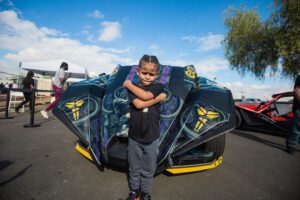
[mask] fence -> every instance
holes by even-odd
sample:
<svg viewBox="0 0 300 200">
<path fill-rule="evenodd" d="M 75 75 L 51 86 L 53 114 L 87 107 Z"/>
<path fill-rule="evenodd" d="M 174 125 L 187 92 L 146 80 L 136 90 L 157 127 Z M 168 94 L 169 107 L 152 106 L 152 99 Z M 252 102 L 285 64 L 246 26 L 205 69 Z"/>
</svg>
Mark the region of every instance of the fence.
<svg viewBox="0 0 300 200">
<path fill-rule="evenodd" d="M 0 118 L 1 119 L 10 119 L 14 117 L 9 117 L 9 107 L 11 91 L 18 92 L 30 92 L 31 94 L 31 100 L 30 102 L 31 106 L 30 115 L 30 119 L 29 123 L 24 125 L 25 128 L 37 127 L 41 125 L 39 124 L 34 124 L 34 119 L 35 103 L 36 95 L 35 97 L 36 92 L 56 92 L 53 90 L 48 90 L 26 89 L 8 88 L 0 88 L 0 92 L 5 91 L 6 93 L 5 113 L 4 117 Z"/>
</svg>

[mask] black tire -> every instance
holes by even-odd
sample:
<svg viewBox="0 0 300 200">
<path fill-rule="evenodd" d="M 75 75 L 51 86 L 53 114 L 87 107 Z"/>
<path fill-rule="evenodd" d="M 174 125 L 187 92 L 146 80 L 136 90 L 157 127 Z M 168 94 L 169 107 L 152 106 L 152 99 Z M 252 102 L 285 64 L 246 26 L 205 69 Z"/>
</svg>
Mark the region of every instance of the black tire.
<svg viewBox="0 0 300 200">
<path fill-rule="evenodd" d="M 236 118 L 236 122 L 235 129 L 237 129 L 241 126 L 242 120 L 242 118 L 240 113 L 236 108 L 235 110 Z"/>
<path fill-rule="evenodd" d="M 210 151 L 214 153 L 214 158 L 216 159 L 223 155 L 223 154 L 225 147 L 225 134 L 222 134 L 222 135 L 215 138 L 207 142 L 206 145 L 205 149 L 206 151 Z"/>
</svg>

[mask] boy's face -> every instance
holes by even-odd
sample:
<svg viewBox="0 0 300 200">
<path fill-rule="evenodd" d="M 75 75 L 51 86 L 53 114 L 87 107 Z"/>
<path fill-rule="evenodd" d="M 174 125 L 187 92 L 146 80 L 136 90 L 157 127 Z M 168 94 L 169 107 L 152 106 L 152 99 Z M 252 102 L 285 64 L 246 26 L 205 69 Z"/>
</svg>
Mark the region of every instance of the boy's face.
<svg viewBox="0 0 300 200">
<path fill-rule="evenodd" d="M 142 84 L 146 86 L 150 85 L 158 76 L 159 74 L 157 70 L 158 67 L 157 64 L 152 63 L 148 63 L 144 62 L 146 63 L 142 63 L 142 65 L 138 68 L 137 73 L 139 77 Z"/>
</svg>

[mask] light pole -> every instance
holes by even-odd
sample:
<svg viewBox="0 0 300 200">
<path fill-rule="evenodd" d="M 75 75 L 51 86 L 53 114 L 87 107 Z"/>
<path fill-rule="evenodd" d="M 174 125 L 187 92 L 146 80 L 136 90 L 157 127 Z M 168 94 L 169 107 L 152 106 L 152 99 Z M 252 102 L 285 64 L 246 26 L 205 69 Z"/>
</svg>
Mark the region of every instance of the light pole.
<svg viewBox="0 0 300 200">
<path fill-rule="evenodd" d="M 19 89 L 19 81 L 20 71 L 22 63 L 20 61 L 19 66 L 17 77 L 17 85 Z"/>
</svg>

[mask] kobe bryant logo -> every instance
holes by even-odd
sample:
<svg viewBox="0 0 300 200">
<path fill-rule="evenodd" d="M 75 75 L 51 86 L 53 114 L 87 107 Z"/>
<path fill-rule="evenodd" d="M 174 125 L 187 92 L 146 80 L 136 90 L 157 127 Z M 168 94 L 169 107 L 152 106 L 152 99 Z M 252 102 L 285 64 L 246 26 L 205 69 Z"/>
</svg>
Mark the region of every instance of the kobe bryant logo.
<svg viewBox="0 0 300 200">
<path fill-rule="evenodd" d="M 219 117 L 219 113 L 210 111 L 208 111 L 202 107 L 199 107 L 197 110 L 197 112 L 199 116 L 198 120 L 194 128 L 194 132 L 199 132 L 201 128 L 202 128 L 204 124 L 205 125 L 208 120 L 214 119 Z"/>
<path fill-rule="evenodd" d="M 74 120 L 78 120 L 79 118 L 79 111 L 81 106 L 83 105 L 84 101 L 85 100 L 81 99 L 80 100 L 72 102 L 67 102 L 65 105 L 67 108 L 72 110 Z"/>
</svg>

